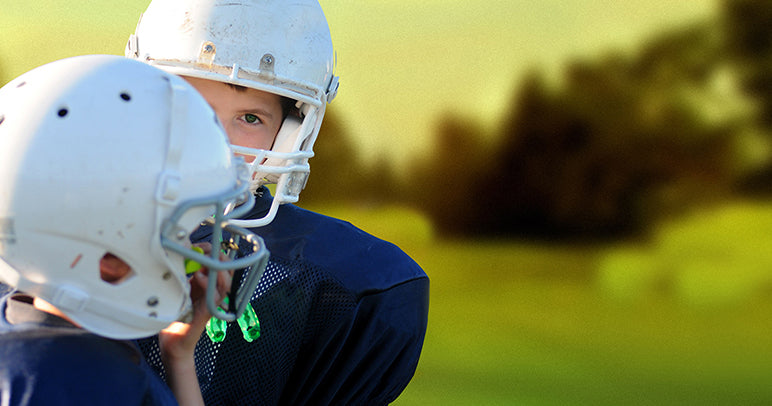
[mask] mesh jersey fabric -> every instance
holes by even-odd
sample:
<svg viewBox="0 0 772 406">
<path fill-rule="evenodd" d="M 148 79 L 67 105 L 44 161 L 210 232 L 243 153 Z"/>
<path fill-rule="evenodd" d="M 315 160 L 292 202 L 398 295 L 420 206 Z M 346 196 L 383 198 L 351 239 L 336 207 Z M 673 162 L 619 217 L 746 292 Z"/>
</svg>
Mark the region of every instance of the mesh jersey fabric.
<svg viewBox="0 0 772 406">
<path fill-rule="evenodd" d="M 134 342 L 107 339 L 76 327 L 63 319 L 35 310 L 31 304 L 20 303 L 14 299 L 13 306 L 9 306 L 12 296 L 18 299 L 18 295 L 6 295 L 0 301 L 0 404 L 13 406 L 58 405 L 133 406 L 178 405 L 171 391 L 144 361 Z M 12 325 L 7 316 L 11 307 L 24 316 L 21 321 L 14 320 Z"/>
<path fill-rule="evenodd" d="M 293 205 L 282 205 L 273 223 L 253 230 L 262 237 L 271 253 L 269 262 L 251 301 L 261 325 L 261 336 L 251 343 L 244 340 L 237 323 L 230 323 L 223 343 L 212 343 L 204 333 L 196 348 L 196 366 L 206 405 L 374 405 L 390 403 L 403 391 L 415 372 L 426 331 L 429 299 L 429 279 L 423 270 L 395 245 L 376 238 L 345 222 L 305 210 Z M 164 377 L 156 337 L 140 340 L 140 347 L 153 367 Z M 266 188 L 258 190 L 258 201 L 247 219 L 261 216 L 270 208 L 271 198 Z M 210 238 L 210 230 L 201 227 L 194 235 L 195 242 Z"/>
</svg>

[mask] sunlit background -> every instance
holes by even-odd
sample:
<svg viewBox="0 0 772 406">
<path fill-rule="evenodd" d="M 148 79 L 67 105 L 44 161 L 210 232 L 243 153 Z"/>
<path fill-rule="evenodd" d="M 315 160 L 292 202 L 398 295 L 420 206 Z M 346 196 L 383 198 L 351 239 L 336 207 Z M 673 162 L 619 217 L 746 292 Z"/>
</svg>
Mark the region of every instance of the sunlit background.
<svg viewBox="0 0 772 406">
<path fill-rule="evenodd" d="M 611 0 L 467 1 L 321 0 L 333 36 L 341 85 L 317 144 L 310 182 L 299 204 L 344 219 L 400 246 L 424 267 L 433 283 L 426 345 L 415 378 L 395 404 L 404 405 L 684 405 L 772 404 L 772 257 L 771 152 L 772 122 L 772 4 L 762 0 L 616 1 Z M 91 53 L 119 54 L 149 0 L 105 1 L 4 0 L 0 10 L 0 84 L 38 65 L 68 56 Z"/>
</svg>

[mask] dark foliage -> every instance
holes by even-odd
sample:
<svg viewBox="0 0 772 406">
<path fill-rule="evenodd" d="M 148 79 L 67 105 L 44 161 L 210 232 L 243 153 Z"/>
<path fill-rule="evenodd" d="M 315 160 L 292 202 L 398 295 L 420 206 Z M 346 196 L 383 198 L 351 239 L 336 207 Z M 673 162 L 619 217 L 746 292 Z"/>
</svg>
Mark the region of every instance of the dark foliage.
<svg viewBox="0 0 772 406">
<path fill-rule="evenodd" d="M 724 0 L 722 6 L 724 21 L 724 26 L 728 41 L 727 48 L 728 53 L 733 56 L 741 69 L 744 87 L 747 92 L 758 100 L 761 108 L 759 118 L 767 127 L 772 128 L 772 3 L 768 0 Z"/>
<path fill-rule="evenodd" d="M 445 122 L 438 130 L 436 155 L 429 167 L 418 171 L 426 182 L 419 204 L 432 218 L 441 233 L 461 235 L 515 235 L 550 238 L 602 238 L 640 232 L 653 220 L 669 212 L 714 198 L 732 189 L 737 180 L 733 150 L 734 122 L 707 123 L 701 112 L 700 99 L 688 96 L 709 93 L 711 76 L 720 65 L 721 42 L 710 26 L 700 25 L 654 39 L 633 58 L 613 54 L 596 61 L 572 61 L 566 69 L 562 85 L 551 90 L 535 71 L 524 79 L 512 104 L 514 111 L 505 111 L 499 144 L 491 148 L 479 142 L 482 138 L 474 125 Z"/>
<path fill-rule="evenodd" d="M 330 112 L 318 140 L 311 180 L 302 200 L 329 200 L 331 196 L 413 204 L 429 215 L 440 234 L 460 236 L 509 236 L 580 239 L 611 238 L 643 232 L 662 217 L 738 193 L 738 186 L 772 189 L 772 164 L 752 173 L 735 150 L 741 130 L 756 124 L 733 114 L 728 107 L 717 117 L 709 102 L 718 100 L 719 107 L 729 102 L 715 88 L 716 81 L 735 60 L 750 66 L 741 71 L 744 88 L 768 110 L 772 104 L 770 82 L 771 2 L 746 0 L 725 1 L 726 24 L 722 26 L 706 22 L 651 38 L 633 56 L 612 53 L 597 59 L 568 61 L 560 83 L 548 84 L 536 70 L 525 76 L 503 115 L 497 134 L 486 134 L 476 120 L 450 112 L 439 120 L 433 149 L 408 171 L 409 179 L 396 179 L 386 159 L 369 168 L 352 159 L 354 151 L 335 115 Z"/>
</svg>

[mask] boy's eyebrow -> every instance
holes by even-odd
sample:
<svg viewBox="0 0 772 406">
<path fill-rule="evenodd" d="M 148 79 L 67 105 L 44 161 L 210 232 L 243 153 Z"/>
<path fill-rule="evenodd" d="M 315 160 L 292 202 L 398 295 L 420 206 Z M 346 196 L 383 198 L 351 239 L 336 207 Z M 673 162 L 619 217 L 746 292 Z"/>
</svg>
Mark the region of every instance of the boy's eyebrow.
<svg viewBox="0 0 772 406">
<path fill-rule="evenodd" d="M 242 108 L 237 110 L 237 113 L 241 115 L 242 114 L 255 114 L 259 115 L 264 116 L 269 119 L 273 119 L 273 114 L 261 107 L 256 107 L 254 108 Z"/>
</svg>

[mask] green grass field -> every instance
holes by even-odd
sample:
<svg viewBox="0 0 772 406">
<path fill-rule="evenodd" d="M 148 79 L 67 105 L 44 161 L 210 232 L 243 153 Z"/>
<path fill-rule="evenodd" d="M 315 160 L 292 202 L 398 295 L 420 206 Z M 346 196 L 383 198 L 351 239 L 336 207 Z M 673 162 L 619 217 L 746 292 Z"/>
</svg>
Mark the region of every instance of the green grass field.
<svg viewBox="0 0 772 406">
<path fill-rule="evenodd" d="M 345 218 L 369 231 L 397 243 L 423 266 L 432 280 L 429 330 L 416 376 L 395 405 L 772 405 L 772 315 L 772 256 L 764 248 L 772 245 L 772 204 L 738 203 L 730 206 L 695 214 L 666 225 L 645 245 L 614 244 L 590 246 L 550 245 L 511 241 L 444 241 L 433 239 L 430 226 L 419 214 L 401 208 L 317 208 L 324 212 Z M 720 293 L 723 285 L 730 293 Z"/>
</svg>

